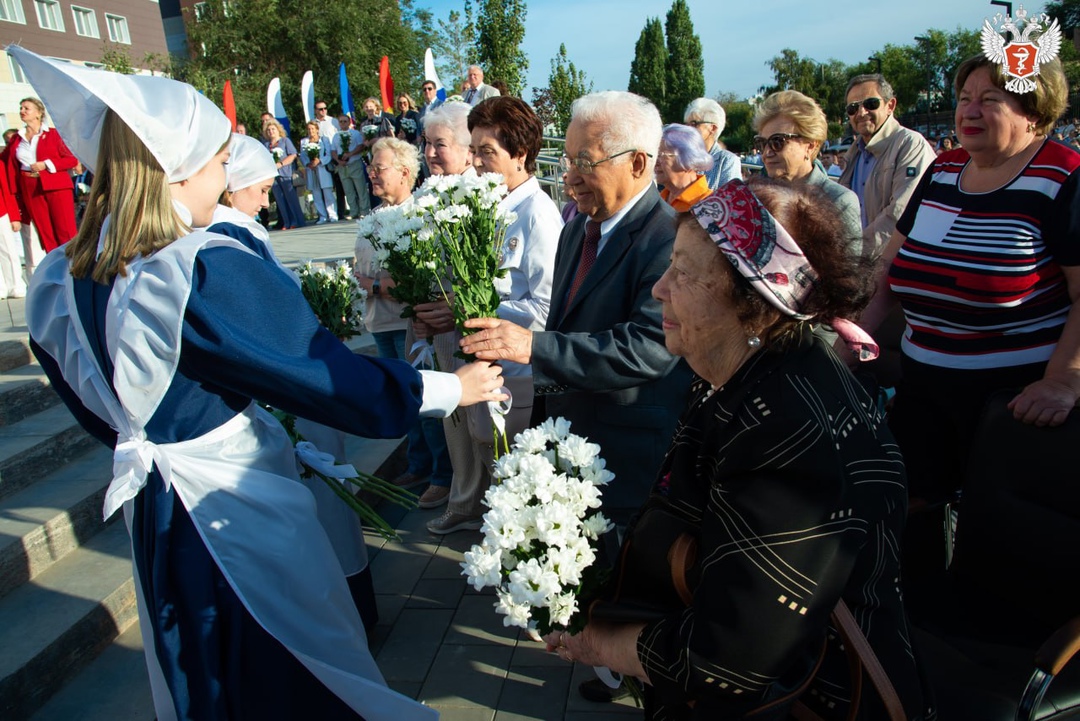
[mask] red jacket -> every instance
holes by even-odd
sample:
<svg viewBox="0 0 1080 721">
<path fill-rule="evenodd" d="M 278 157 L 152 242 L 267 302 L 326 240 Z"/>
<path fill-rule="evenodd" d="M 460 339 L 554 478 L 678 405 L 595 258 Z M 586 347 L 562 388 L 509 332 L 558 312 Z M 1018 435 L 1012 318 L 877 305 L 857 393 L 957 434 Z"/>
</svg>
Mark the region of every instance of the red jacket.
<svg viewBox="0 0 1080 721">
<path fill-rule="evenodd" d="M 46 191 L 55 191 L 62 190 L 73 191 L 74 185 L 69 171 L 78 164 L 78 160 L 66 145 L 56 130 L 50 127 L 42 132 L 37 142 L 37 161 L 51 160 L 57 172 L 41 171 L 40 178 L 42 189 Z M 16 151 L 23 139 L 21 134 L 16 134 L 0 156 L 6 165 L 8 186 L 12 192 L 17 193 L 19 187 L 17 179 L 21 170 Z M 18 208 L 9 208 L 10 220 L 23 221 Z"/>
</svg>

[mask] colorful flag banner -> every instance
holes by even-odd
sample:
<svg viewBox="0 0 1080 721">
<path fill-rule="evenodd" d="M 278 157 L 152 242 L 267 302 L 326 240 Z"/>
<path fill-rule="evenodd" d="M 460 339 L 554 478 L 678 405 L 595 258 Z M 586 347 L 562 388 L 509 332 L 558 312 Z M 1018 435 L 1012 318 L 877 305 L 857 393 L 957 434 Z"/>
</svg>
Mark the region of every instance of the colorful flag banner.
<svg viewBox="0 0 1080 721">
<path fill-rule="evenodd" d="M 382 103 L 384 112 L 394 113 L 394 85 L 390 73 L 388 56 L 383 56 L 380 64 L 379 77 L 379 81 Z"/>
<path fill-rule="evenodd" d="M 304 73 L 301 83 L 301 102 L 305 120 L 305 124 L 315 117 L 314 106 L 313 72 L 309 70 Z"/>
<path fill-rule="evenodd" d="M 342 108 L 342 112 L 350 117 L 354 117 L 354 105 L 346 73 L 346 67 L 344 63 L 341 63 L 339 69 L 339 88 Z"/>
<path fill-rule="evenodd" d="M 231 86 L 231 80 L 226 80 L 223 92 L 223 112 L 230 121 L 233 133 L 236 131 L 237 123 L 235 103 Z"/>
<path fill-rule="evenodd" d="M 445 101 L 447 96 L 446 91 L 438 77 L 431 48 L 425 49 L 424 68 L 425 80 L 435 83 L 437 95 L 439 101 Z"/>
<path fill-rule="evenodd" d="M 275 77 L 270 81 L 267 91 L 267 111 L 272 114 L 279 123 L 285 128 L 286 134 L 291 132 L 289 123 L 282 100 L 281 95 L 280 82 L 279 78 Z"/>
</svg>

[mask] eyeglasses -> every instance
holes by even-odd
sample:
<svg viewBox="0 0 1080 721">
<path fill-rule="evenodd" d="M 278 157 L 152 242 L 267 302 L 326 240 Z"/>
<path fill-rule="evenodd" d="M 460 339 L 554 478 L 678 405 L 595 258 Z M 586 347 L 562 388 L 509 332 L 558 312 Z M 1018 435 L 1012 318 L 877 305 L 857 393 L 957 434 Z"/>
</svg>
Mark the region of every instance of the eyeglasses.
<svg viewBox="0 0 1080 721">
<path fill-rule="evenodd" d="M 762 136 L 755 136 L 753 140 L 753 146 L 755 150 L 760 153 L 767 147 L 776 153 L 782 152 L 789 140 L 801 138 L 802 136 L 798 134 L 788 133 L 775 133 L 767 138 Z"/>
<path fill-rule="evenodd" d="M 847 104 L 846 109 L 847 115 L 852 116 L 858 112 L 860 106 L 868 111 L 873 111 L 878 109 L 882 103 L 882 99 L 879 97 L 869 97 L 859 102 L 854 102 Z"/>
<path fill-rule="evenodd" d="M 315 110 L 318 111 L 325 111 L 327 110 L 327 106 L 316 106 Z"/>
<path fill-rule="evenodd" d="M 572 168 L 576 169 L 579 174 L 584 175 L 589 175 L 593 173 L 596 166 L 607 162 L 611 160 L 627 154 L 637 152 L 637 148 L 632 148 L 606 157 L 594 162 L 584 158 L 570 158 L 565 155 L 561 156 L 559 160 L 559 167 L 563 172 L 567 172 Z M 645 153 L 647 157 L 652 157 L 650 153 Z"/>
<path fill-rule="evenodd" d="M 369 176 L 374 177 L 379 177 L 384 171 L 390 170 L 394 168 L 394 166 L 379 166 L 369 165 L 367 168 L 367 172 Z"/>
<path fill-rule="evenodd" d="M 705 120 L 693 120 L 685 122 L 687 123 L 685 124 L 696 127 L 703 125 L 717 125 L 714 122 Z"/>
</svg>

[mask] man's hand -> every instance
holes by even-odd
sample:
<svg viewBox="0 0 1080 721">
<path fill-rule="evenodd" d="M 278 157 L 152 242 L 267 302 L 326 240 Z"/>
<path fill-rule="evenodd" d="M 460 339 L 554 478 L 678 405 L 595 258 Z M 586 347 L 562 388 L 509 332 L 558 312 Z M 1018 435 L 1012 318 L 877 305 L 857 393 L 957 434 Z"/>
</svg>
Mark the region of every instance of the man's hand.
<svg viewBox="0 0 1080 721">
<path fill-rule="evenodd" d="M 429 336 L 453 331 L 455 327 L 454 319 L 452 311 L 444 299 L 415 305 L 414 310 L 417 316 L 417 320 L 426 327 Z"/>
<path fill-rule="evenodd" d="M 469 319 L 464 323 L 467 328 L 480 329 L 475 333 L 465 337 L 460 344 L 465 354 L 474 354 L 478 359 L 492 361 L 504 360 L 524 364 L 530 364 L 533 332 L 506 320 L 494 318 Z"/>
</svg>

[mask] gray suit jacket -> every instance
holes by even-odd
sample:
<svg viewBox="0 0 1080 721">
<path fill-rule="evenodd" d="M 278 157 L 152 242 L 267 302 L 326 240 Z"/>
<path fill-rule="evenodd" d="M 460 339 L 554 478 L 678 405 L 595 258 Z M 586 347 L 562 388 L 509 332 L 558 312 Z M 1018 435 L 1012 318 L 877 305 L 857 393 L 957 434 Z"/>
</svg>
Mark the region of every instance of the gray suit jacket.
<svg viewBox="0 0 1080 721">
<path fill-rule="evenodd" d="M 481 83 L 469 101 L 469 104 L 474 106 L 480 102 L 489 98 L 492 97 L 500 96 L 501 94 L 499 90 L 493 86 Z M 465 97 L 469 98 L 468 90 Z"/>
<path fill-rule="evenodd" d="M 686 401 L 691 375 L 687 365 L 665 349 L 660 304 L 650 296 L 654 284 L 668 267 L 674 236 L 674 212 L 652 187 L 615 228 L 571 304 L 566 305 L 566 295 L 576 272 L 584 238 L 585 215 L 580 215 L 564 227 L 556 254 L 551 307 L 545 331 L 534 333 L 531 359 L 535 391 L 534 420 L 563 416 L 572 422 L 572 431 L 597 443 L 616 478 L 604 491 L 604 512 L 636 510 L 647 497 Z"/>
</svg>

